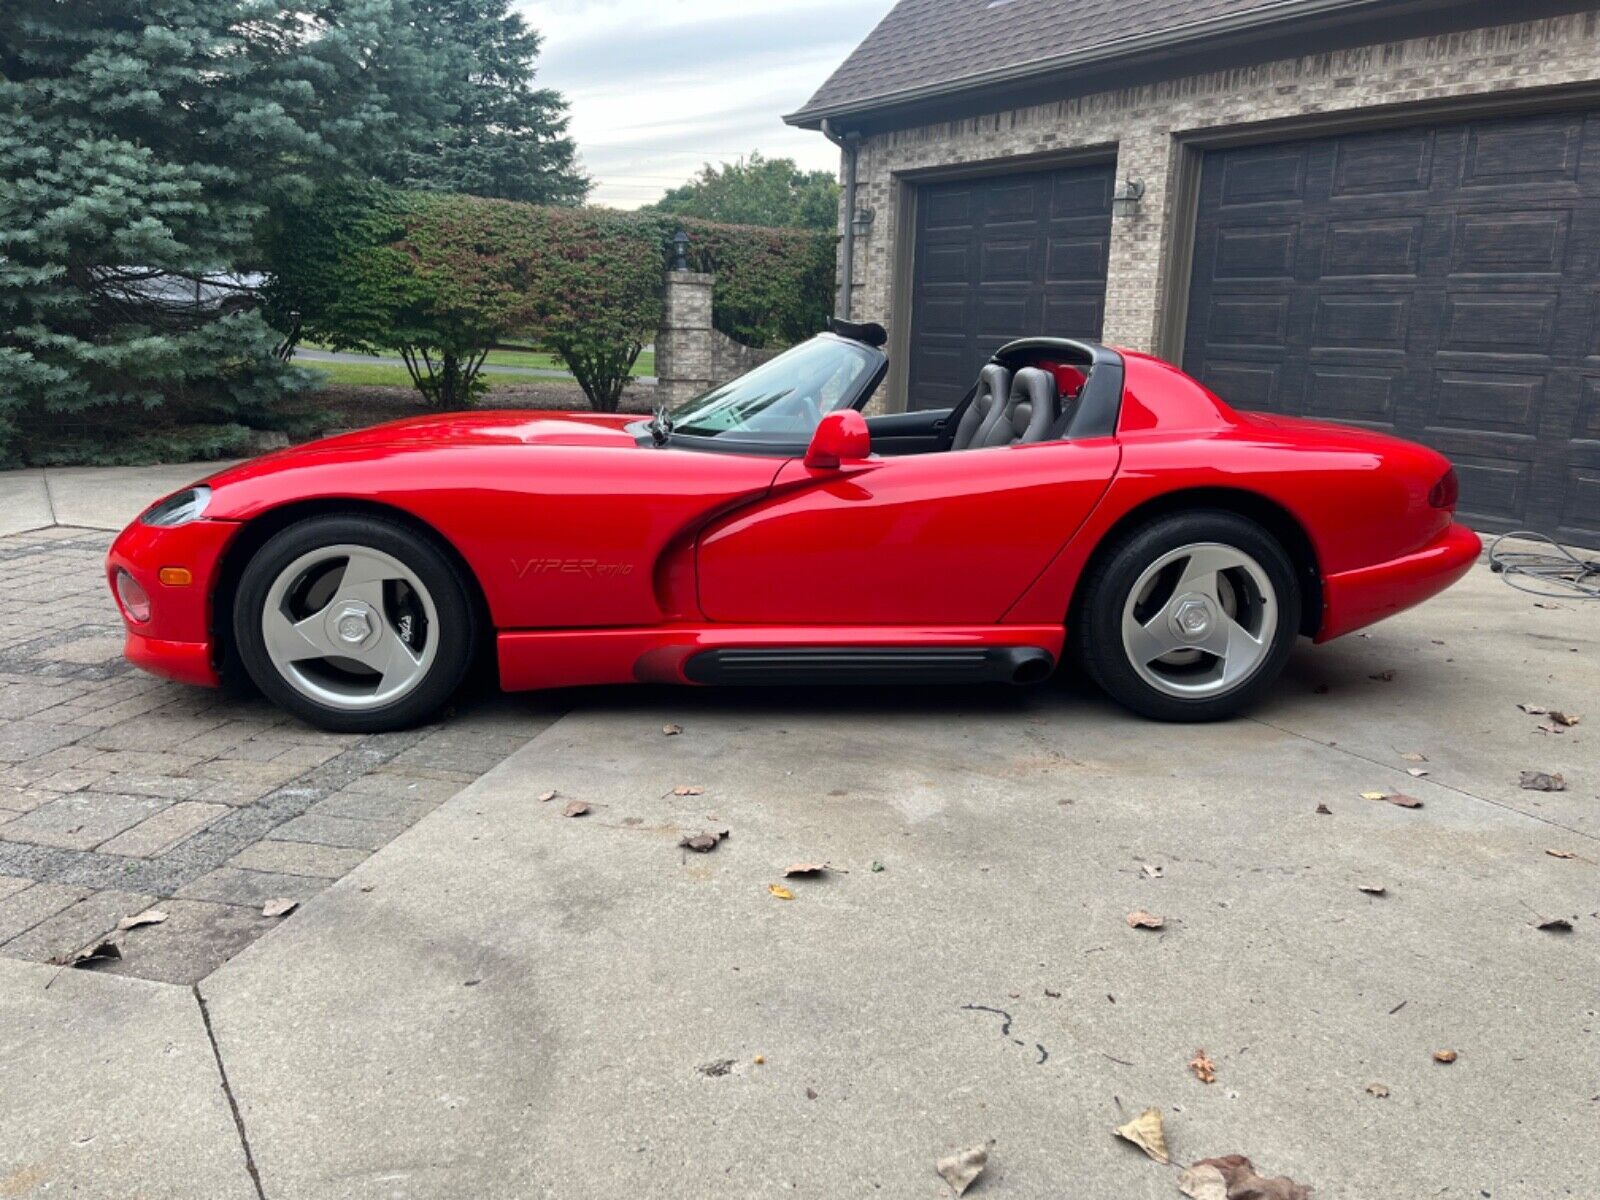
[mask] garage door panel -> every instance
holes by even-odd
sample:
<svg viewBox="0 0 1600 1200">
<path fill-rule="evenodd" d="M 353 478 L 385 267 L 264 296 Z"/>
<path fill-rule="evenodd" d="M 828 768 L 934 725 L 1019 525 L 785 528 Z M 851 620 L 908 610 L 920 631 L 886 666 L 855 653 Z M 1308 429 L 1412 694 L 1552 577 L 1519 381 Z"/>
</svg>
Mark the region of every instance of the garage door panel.
<svg viewBox="0 0 1600 1200">
<path fill-rule="evenodd" d="M 1531 528 L 1600 546 L 1600 219 L 1600 113 L 1590 111 L 1476 120 L 1208 152 L 1202 164 L 1184 365 L 1233 404 L 1391 428 L 1453 456 L 1462 480 L 1462 513 L 1487 529 Z"/>
<path fill-rule="evenodd" d="M 1283 403 L 1281 364 L 1269 363 L 1235 362 L 1222 360 L 1209 362 L 1198 376 L 1199 382 L 1240 410 L 1285 412 L 1290 410 Z"/>
<path fill-rule="evenodd" d="M 1394 427 L 1400 399 L 1406 384 L 1402 369 L 1359 365 L 1313 364 L 1308 373 L 1305 415 L 1325 419 L 1333 419 L 1390 430 Z"/>
<path fill-rule="evenodd" d="M 1115 170 L 1110 163 L 1052 171 L 1021 173 L 924 186 L 918 190 L 912 288 L 908 393 L 912 407 L 938 407 L 962 398 L 995 348 L 1017 338 L 1042 334 L 1099 338 L 1102 326 L 1105 281 L 1110 239 L 1110 199 Z"/>
<path fill-rule="evenodd" d="M 1503 353 L 1547 355 L 1552 349 L 1558 297 L 1549 293 L 1493 294 L 1459 292 L 1447 296 L 1439 349 L 1465 352 L 1496 351 Z"/>
<path fill-rule="evenodd" d="M 1571 440 L 1594 442 L 1600 450 L 1600 376 L 1591 376 L 1580 377 L 1578 399 L 1570 434 Z"/>
<path fill-rule="evenodd" d="M 1432 130 L 1403 130 L 1353 137 L 1336 144 L 1331 189 L 1332 196 L 1369 196 L 1428 191 L 1432 181 L 1435 135 Z"/>
<path fill-rule="evenodd" d="M 1300 230 L 1297 225 L 1285 224 L 1274 227 L 1253 224 L 1218 229 L 1211 273 L 1218 280 L 1268 279 L 1288 279 L 1293 277 L 1299 252 Z"/>
<path fill-rule="evenodd" d="M 1343 219 L 1328 222 L 1323 247 L 1321 276 L 1329 279 L 1367 277 L 1415 278 L 1420 272 L 1424 227 L 1422 217 L 1404 218 Z"/>
<path fill-rule="evenodd" d="M 1034 239 L 986 238 L 981 245 L 979 284 L 1026 284 L 1031 281 L 1037 269 L 1036 244 Z"/>
<path fill-rule="evenodd" d="M 1589 459 L 1569 465 L 1561 486 L 1561 512 L 1556 536 L 1581 544 L 1594 545 L 1600 544 L 1600 450 Z"/>
<path fill-rule="evenodd" d="M 1495 187 L 1509 185 L 1576 183 L 1584 134 L 1584 117 L 1577 113 L 1477 122 L 1467 125 L 1461 180 L 1462 188 Z"/>
<path fill-rule="evenodd" d="M 1526 373 L 1441 369 L 1434 373 L 1431 401 L 1427 410 L 1426 426 L 1435 432 L 1489 430 L 1531 437 L 1537 433 L 1545 397 L 1547 376 L 1542 372 Z"/>
<path fill-rule="evenodd" d="M 1572 214 L 1569 209 L 1540 212 L 1459 213 L 1455 222 L 1450 269 L 1453 275 L 1561 274 L 1567 267 L 1567 243 Z"/>
<path fill-rule="evenodd" d="M 1407 295 L 1331 294 L 1317 297 L 1311 332 L 1311 348 L 1354 348 L 1405 352 L 1408 332 L 1411 300 Z"/>
<path fill-rule="evenodd" d="M 1300 147 L 1236 151 L 1226 159 L 1220 182 L 1219 206 L 1225 207 L 1300 200 L 1304 197 L 1308 163 L 1308 148 Z"/>
<path fill-rule="evenodd" d="M 1089 218 L 1098 219 L 1111 213 L 1112 173 L 1102 170 L 1095 172 L 1074 172 L 1053 174 L 1050 179 L 1050 216 L 1055 219 Z"/>
</svg>

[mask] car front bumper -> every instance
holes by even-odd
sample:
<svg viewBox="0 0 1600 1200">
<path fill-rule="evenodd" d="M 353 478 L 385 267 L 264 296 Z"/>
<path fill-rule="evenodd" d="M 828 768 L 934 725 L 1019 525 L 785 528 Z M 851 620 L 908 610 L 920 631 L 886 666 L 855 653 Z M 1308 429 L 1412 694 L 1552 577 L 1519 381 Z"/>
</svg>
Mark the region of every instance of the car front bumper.
<svg viewBox="0 0 1600 1200">
<path fill-rule="evenodd" d="M 117 600 L 126 629 L 124 653 L 129 663 L 153 674 L 181 682 L 212 687 L 219 685 L 217 645 L 213 629 L 213 599 L 223 554 L 241 526 L 237 523 L 202 519 L 166 529 L 133 522 L 113 543 L 106 562 L 107 581 L 116 599 L 116 574 L 126 570 L 151 600 L 149 620 L 137 622 Z M 184 568 L 190 573 L 191 582 L 179 586 L 161 582 L 162 568 Z"/>
<path fill-rule="evenodd" d="M 1418 604 L 1445 590 L 1464 576 L 1482 552 L 1480 536 L 1461 524 L 1451 524 L 1426 546 L 1410 554 L 1359 569 L 1327 576 L 1323 584 L 1324 612 L 1316 642 L 1321 643 L 1362 628 Z"/>
</svg>

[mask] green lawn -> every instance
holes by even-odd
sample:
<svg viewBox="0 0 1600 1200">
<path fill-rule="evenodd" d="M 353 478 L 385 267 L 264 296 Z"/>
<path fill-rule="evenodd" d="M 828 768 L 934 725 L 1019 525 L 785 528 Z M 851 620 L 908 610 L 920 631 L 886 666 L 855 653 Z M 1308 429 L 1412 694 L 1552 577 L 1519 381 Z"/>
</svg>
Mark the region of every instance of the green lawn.
<svg viewBox="0 0 1600 1200">
<path fill-rule="evenodd" d="M 352 387 L 391 387 L 410 388 L 414 386 L 409 374 L 404 367 L 379 364 L 363 364 L 312 362 L 301 361 L 296 364 L 324 375 L 331 384 Z M 516 375 L 484 375 L 483 378 L 491 390 L 537 380 L 541 377 Z M 560 380 L 550 381 L 559 384 Z"/>
<path fill-rule="evenodd" d="M 490 351 L 486 361 L 489 365 L 525 367 L 543 370 L 566 371 L 564 367 L 555 356 L 541 352 L 513 350 Z M 646 376 L 655 374 L 655 356 L 653 351 L 646 350 L 641 353 L 632 371 L 633 376 Z M 326 349 L 326 347 L 307 341 L 304 345 L 307 349 Z M 374 380 L 369 382 L 376 383 L 382 381 Z"/>
</svg>

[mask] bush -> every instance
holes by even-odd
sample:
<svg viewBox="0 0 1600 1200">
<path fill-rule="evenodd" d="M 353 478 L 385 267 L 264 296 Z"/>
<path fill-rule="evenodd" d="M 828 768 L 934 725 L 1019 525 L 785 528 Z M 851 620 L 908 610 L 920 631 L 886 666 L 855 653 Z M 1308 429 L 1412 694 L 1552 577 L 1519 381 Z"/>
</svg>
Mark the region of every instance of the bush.
<svg viewBox="0 0 1600 1200">
<path fill-rule="evenodd" d="M 398 349 L 423 396 L 440 408 L 467 406 L 483 390 L 480 369 L 487 351 L 516 337 L 536 337 L 565 363 L 597 411 L 616 411 L 641 348 L 653 338 L 660 324 L 663 280 L 679 227 L 689 232 L 692 266 L 717 273 L 713 320 L 726 334 L 754 346 L 801 340 L 822 326 L 832 302 L 832 236 L 799 231 L 741 227 L 595 208 L 572 209 L 369 187 L 325 193 L 281 218 L 268 242 L 273 275 L 266 293 L 278 327 L 344 350 Z"/>
</svg>

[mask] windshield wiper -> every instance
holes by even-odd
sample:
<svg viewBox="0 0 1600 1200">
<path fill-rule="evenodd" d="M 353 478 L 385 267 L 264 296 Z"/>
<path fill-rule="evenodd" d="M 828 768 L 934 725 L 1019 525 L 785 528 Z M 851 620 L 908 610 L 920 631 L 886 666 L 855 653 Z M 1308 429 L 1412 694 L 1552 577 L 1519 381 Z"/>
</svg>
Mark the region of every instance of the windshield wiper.
<svg viewBox="0 0 1600 1200">
<path fill-rule="evenodd" d="M 657 404 L 648 426 L 654 444 L 659 447 L 665 445 L 670 439 L 673 427 L 666 404 Z"/>
</svg>

